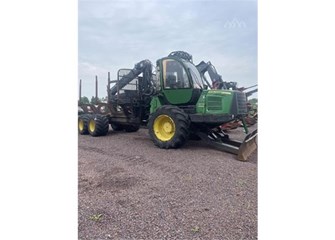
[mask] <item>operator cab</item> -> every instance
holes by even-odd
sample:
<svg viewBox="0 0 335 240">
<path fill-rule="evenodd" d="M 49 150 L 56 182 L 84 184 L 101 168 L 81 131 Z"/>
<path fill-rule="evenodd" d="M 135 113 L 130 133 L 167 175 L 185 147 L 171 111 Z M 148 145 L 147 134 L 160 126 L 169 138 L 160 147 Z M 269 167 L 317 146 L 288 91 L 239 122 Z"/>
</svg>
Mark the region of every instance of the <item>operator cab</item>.
<svg viewBox="0 0 335 240">
<path fill-rule="evenodd" d="M 195 105 L 197 101 L 201 94 L 201 92 L 204 87 L 200 74 L 196 67 L 190 62 L 183 59 L 177 58 L 167 57 L 169 58 L 164 58 L 158 61 L 161 71 L 160 75 L 161 75 L 162 84 L 161 84 L 164 95 L 166 101 L 171 104 L 182 105 Z"/>
</svg>

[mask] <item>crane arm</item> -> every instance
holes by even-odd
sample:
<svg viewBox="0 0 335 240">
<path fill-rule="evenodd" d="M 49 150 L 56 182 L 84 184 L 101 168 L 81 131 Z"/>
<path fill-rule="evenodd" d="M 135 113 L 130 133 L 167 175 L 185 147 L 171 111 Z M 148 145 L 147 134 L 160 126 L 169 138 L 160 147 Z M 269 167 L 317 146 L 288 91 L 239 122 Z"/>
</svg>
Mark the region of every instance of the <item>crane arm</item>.
<svg viewBox="0 0 335 240">
<path fill-rule="evenodd" d="M 152 86 L 152 63 L 148 60 L 143 60 L 136 64 L 135 64 L 134 68 L 127 74 L 122 77 L 110 90 L 110 94 L 111 96 L 115 95 L 118 91 L 118 89 L 121 89 L 131 82 L 131 81 L 137 77 L 142 73 L 143 73 L 143 78 L 145 82 L 143 85 L 146 88 L 151 88 Z M 148 90 L 146 89 L 141 89 L 144 90 Z"/>
</svg>

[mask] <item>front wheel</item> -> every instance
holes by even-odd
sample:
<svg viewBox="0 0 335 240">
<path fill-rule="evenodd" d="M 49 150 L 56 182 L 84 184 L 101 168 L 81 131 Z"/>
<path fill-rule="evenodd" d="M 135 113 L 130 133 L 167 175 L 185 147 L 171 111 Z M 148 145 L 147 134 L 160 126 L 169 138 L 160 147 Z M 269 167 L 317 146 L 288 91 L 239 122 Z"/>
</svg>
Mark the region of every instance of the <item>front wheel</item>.
<svg viewBox="0 0 335 240">
<path fill-rule="evenodd" d="M 172 148 L 178 148 L 185 144 L 189 137 L 190 129 L 190 121 L 188 115 L 181 109 L 175 106 L 168 106 L 163 106 L 157 109 L 157 111 L 150 116 L 148 125 L 150 137 L 156 146 L 167 149 Z"/>
</svg>

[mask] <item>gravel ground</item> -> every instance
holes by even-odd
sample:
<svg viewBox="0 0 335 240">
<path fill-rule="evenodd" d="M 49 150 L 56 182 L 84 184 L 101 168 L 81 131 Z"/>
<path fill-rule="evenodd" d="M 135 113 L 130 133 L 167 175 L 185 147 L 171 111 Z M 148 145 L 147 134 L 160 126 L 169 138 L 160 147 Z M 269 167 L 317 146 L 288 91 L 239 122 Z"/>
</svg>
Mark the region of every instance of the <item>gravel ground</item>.
<svg viewBox="0 0 335 240">
<path fill-rule="evenodd" d="M 78 194 L 79 206 L 78 224 L 79 238 L 92 240 L 107 239 L 257 239 L 257 151 L 253 154 L 248 162 L 241 162 L 235 159 L 234 155 L 209 148 L 200 141 L 189 141 L 183 148 L 175 150 L 167 150 L 156 148 L 149 138 L 147 129 L 141 129 L 136 133 L 114 132 L 110 130 L 107 136 L 95 138 L 87 135 L 79 135 L 79 190 Z M 232 131 L 232 137 L 237 139 L 243 137 L 242 128 Z M 256 128 L 255 124 L 250 129 Z"/>
</svg>

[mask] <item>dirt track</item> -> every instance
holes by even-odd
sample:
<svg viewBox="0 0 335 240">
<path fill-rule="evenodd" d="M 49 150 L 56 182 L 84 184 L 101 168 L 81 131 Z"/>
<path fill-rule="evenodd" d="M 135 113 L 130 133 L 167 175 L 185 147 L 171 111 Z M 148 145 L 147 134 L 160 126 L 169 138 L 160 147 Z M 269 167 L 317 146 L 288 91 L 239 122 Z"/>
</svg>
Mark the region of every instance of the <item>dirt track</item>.
<svg viewBox="0 0 335 240">
<path fill-rule="evenodd" d="M 146 128 L 134 133 L 116 132 L 110 130 L 107 136 L 95 138 L 88 135 L 79 135 L 79 220 L 79 239 L 203 239 L 257 239 L 257 153 L 253 154 L 248 162 L 237 161 L 233 155 L 210 148 L 198 141 L 189 141 L 183 148 L 175 150 L 165 150 L 157 148 L 150 140 Z M 238 133 L 230 135 L 239 139 L 242 135 L 241 127 Z"/>
</svg>

